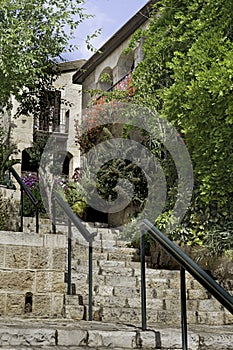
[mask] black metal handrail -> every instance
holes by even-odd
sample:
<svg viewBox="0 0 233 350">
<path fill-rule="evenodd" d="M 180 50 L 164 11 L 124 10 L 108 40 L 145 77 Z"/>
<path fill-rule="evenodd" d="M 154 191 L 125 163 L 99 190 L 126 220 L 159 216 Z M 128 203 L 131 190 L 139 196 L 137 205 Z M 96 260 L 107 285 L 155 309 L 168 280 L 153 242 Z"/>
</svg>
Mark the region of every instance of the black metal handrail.
<svg viewBox="0 0 233 350">
<path fill-rule="evenodd" d="M 10 166 L 9 171 L 13 176 L 16 180 L 20 186 L 21 195 L 20 208 L 20 216 L 21 218 L 20 231 L 23 232 L 23 194 L 25 193 L 35 208 L 36 210 L 36 233 L 39 233 L 39 201 L 35 198 L 33 194 L 23 181 L 17 172 L 12 166 L 11 168 Z"/>
<path fill-rule="evenodd" d="M 233 313 L 233 297 L 223 288 L 207 273 L 186 254 L 148 220 L 145 219 L 140 222 L 140 226 L 143 230 L 141 238 L 141 255 L 145 257 L 144 240 L 144 236 L 146 232 L 150 234 L 151 238 L 159 243 L 165 251 L 171 255 L 180 265 L 181 291 L 181 314 L 182 336 L 182 342 L 183 350 L 188 350 L 187 339 L 187 323 L 186 300 L 185 271 L 186 270 L 213 296 L 230 312 Z M 141 281 L 142 295 L 142 328 L 146 330 L 146 298 L 145 275 L 145 259 L 142 259 L 142 277 Z"/>
<path fill-rule="evenodd" d="M 92 252 L 93 247 L 92 247 L 94 239 L 97 233 L 90 233 L 83 224 L 81 220 L 77 217 L 69 206 L 62 198 L 58 193 L 54 191 L 52 196 L 53 208 L 52 212 L 53 218 L 53 232 L 56 233 L 56 210 L 55 201 L 63 211 L 67 217 L 68 221 L 68 255 L 67 272 L 68 270 L 67 277 L 67 294 L 70 295 L 72 294 L 72 279 L 71 272 L 72 266 L 71 268 L 72 252 L 72 225 L 74 225 L 89 244 L 89 268 L 88 279 L 89 297 L 88 295 L 89 303 L 89 321 L 93 320 L 92 319 L 92 290 L 93 280 L 92 276 L 93 272 L 92 263 L 92 256 L 93 250 Z"/>
</svg>

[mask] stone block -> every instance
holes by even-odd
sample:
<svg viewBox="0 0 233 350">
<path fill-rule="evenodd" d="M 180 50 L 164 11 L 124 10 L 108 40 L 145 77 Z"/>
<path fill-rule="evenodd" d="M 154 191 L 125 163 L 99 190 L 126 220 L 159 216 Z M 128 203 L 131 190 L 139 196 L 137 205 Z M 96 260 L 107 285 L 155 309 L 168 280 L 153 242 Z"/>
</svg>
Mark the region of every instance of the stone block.
<svg viewBox="0 0 233 350">
<path fill-rule="evenodd" d="M 136 277 L 116 276 L 108 275 L 103 277 L 105 277 L 105 283 L 106 285 L 117 286 L 125 286 L 132 287 L 137 286 L 137 279 Z"/>
<path fill-rule="evenodd" d="M 26 246 L 6 246 L 5 259 L 5 267 L 7 268 L 20 269 L 27 269 L 29 266 L 29 257 L 30 247 Z"/>
<path fill-rule="evenodd" d="M 161 288 L 165 288 L 165 289 L 169 288 L 167 279 L 155 279 L 150 278 L 146 279 L 146 284 L 147 288 L 156 288 L 154 289 Z"/>
<path fill-rule="evenodd" d="M 138 332 L 138 337 L 136 337 L 140 339 L 137 339 L 137 345 L 143 349 L 154 349 L 158 345 L 156 340 L 158 332 L 149 331 L 145 331 L 143 332 Z"/>
<path fill-rule="evenodd" d="M 66 305 L 65 310 L 66 318 L 70 319 L 79 320 L 83 320 L 85 315 L 85 307 L 82 305 Z"/>
<path fill-rule="evenodd" d="M 125 254 L 119 253 L 116 251 L 109 250 L 109 252 L 107 254 L 107 259 L 112 261 L 113 260 L 130 261 L 134 260 L 133 259 L 133 254 Z"/>
<path fill-rule="evenodd" d="M 224 316 L 225 320 L 225 324 L 228 324 L 226 325 L 231 324 L 232 326 L 233 322 L 233 314 L 226 310 L 225 311 Z"/>
<path fill-rule="evenodd" d="M 132 268 L 120 267 L 116 267 L 106 266 L 103 268 L 100 267 L 99 272 L 99 274 L 105 275 L 118 276 L 123 276 L 132 277 L 134 273 L 134 270 Z"/>
<path fill-rule="evenodd" d="M 76 273 L 86 274 L 87 276 L 88 272 L 88 266 L 78 265 L 76 265 L 75 270 Z M 94 275 L 98 275 L 100 272 L 100 268 L 98 267 L 94 267 L 93 265 L 92 272 Z M 67 270 L 67 263 L 64 265 Z"/>
<path fill-rule="evenodd" d="M 116 349 L 117 347 L 122 348 L 131 348 L 136 347 L 136 332 L 124 331 L 103 331 L 91 330 L 87 332 L 89 336 L 88 339 L 88 346 L 91 347 L 91 346 L 96 348 L 99 347 L 103 347 Z"/>
<path fill-rule="evenodd" d="M 37 293 L 51 292 L 58 293 L 64 293 L 65 289 L 64 277 L 64 273 L 63 272 L 51 271 L 37 271 L 36 274 L 36 289 Z"/>
<path fill-rule="evenodd" d="M 52 305 L 51 310 L 53 318 L 54 317 L 61 317 L 63 313 L 64 301 L 64 295 L 60 294 L 61 295 L 52 295 Z"/>
<path fill-rule="evenodd" d="M 5 293 L 1 293 L 0 296 L 0 316 L 4 316 L 5 314 L 6 298 L 6 297 Z"/>
<path fill-rule="evenodd" d="M 199 299 L 203 300 L 208 299 L 208 292 L 206 290 L 202 289 L 187 289 L 187 299 L 194 300 L 201 300 Z"/>
<path fill-rule="evenodd" d="M 71 330 L 62 329 L 58 329 L 57 331 L 57 335 L 58 343 L 57 345 L 62 346 L 74 346 L 76 347 L 81 346 L 85 346 L 87 343 L 87 331 L 79 329 Z"/>
<path fill-rule="evenodd" d="M 38 293 L 51 292 L 52 290 L 53 272 L 45 271 L 37 271 L 36 274 L 36 292 Z"/>
<path fill-rule="evenodd" d="M 73 272 L 72 270 L 72 278 L 73 282 L 74 282 L 78 285 L 76 286 L 80 286 L 84 284 L 84 285 L 86 284 L 88 279 L 88 275 L 85 273 L 78 273 L 75 271 Z M 95 277 L 97 276 L 93 276 L 93 280 Z"/>
<path fill-rule="evenodd" d="M 166 328 L 168 329 L 159 330 L 160 332 L 161 343 L 161 347 L 165 349 L 174 349 L 179 348 L 177 349 L 182 349 L 182 343 L 181 332 L 178 330 L 172 329 Z M 200 349 L 199 348 L 199 337 L 195 333 L 189 332 L 188 333 L 188 339 L 189 349 L 196 350 Z"/>
<path fill-rule="evenodd" d="M 6 315 L 9 316 L 13 317 L 21 315 L 24 315 L 25 299 L 25 295 L 23 294 L 7 294 L 6 301 Z"/>
<path fill-rule="evenodd" d="M 195 311 L 198 310 L 199 305 L 199 301 L 197 300 L 188 300 L 186 301 L 187 309 L 187 310 L 191 311 Z"/>
<path fill-rule="evenodd" d="M 111 286 L 103 286 L 99 285 L 101 286 L 96 285 L 95 287 L 94 285 L 94 289 L 93 293 L 94 295 L 109 296 L 113 295 L 116 296 L 120 296 L 116 294 L 115 295 L 114 290 L 116 289 Z M 122 296 L 126 294 L 121 294 L 121 296 Z"/>
<path fill-rule="evenodd" d="M 132 322 L 133 324 L 141 322 L 141 309 L 139 308 L 134 308 L 134 309 L 126 307 L 118 308 L 105 306 L 102 311 L 102 320 L 104 321 L 117 322 Z"/>
<path fill-rule="evenodd" d="M 64 272 L 53 272 L 52 275 L 52 292 L 59 293 L 65 293 L 66 287 L 65 283 L 64 282 Z"/>
<path fill-rule="evenodd" d="M 115 286 L 113 289 L 113 294 L 114 296 L 123 297 L 131 298 L 135 298 L 140 297 L 140 288 L 136 288 L 120 286 Z"/>
<path fill-rule="evenodd" d="M 59 248 L 63 249 L 67 247 L 67 240 L 66 235 L 60 234 L 55 234 L 57 235 L 51 234 L 47 234 L 43 235 L 43 246 L 46 247 L 54 249 Z"/>
<path fill-rule="evenodd" d="M 224 324 L 224 313 L 222 312 L 216 312 L 214 311 L 210 312 L 198 311 L 197 314 L 197 322 L 198 324 L 202 324 L 215 325 Z"/>
<path fill-rule="evenodd" d="M 5 253 L 5 247 L 4 246 L 0 246 L 0 267 L 4 267 L 4 263 Z"/>
<path fill-rule="evenodd" d="M 93 299 L 93 304 L 96 306 L 106 306 L 123 307 L 125 306 L 129 307 L 129 305 L 127 305 L 127 301 L 126 298 L 111 296 L 112 295 L 108 296 L 94 296 Z"/>
<path fill-rule="evenodd" d="M 203 292 L 207 290 L 197 281 L 193 279 L 189 278 L 187 278 L 186 281 L 186 287 L 187 289 L 202 290 Z"/>
<path fill-rule="evenodd" d="M 201 348 L 205 349 L 224 350 L 232 349 L 233 339 L 233 332 L 231 331 L 227 331 L 225 330 L 224 332 L 217 328 L 215 332 L 208 333 L 208 330 L 204 333 L 201 334 Z"/>
<path fill-rule="evenodd" d="M 43 246 L 43 237 L 37 234 L 32 234 L 19 232 L 3 231 L 1 232 L 0 233 L 0 244 L 3 245 L 25 246 Z"/>
<path fill-rule="evenodd" d="M 173 311 L 178 311 L 176 310 L 180 311 L 181 306 L 180 299 L 179 294 L 177 299 L 163 299 L 163 302 L 164 310 Z"/>
<path fill-rule="evenodd" d="M 41 247 L 31 247 L 30 266 L 30 268 L 35 269 L 47 269 L 51 267 L 51 250 L 47 248 Z"/>
<path fill-rule="evenodd" d="M 169 311 L 166 310 L 162 311 L 158 311 L 157 314 L 157 322 L 162 324 L 171 325 L 180 325 L 181 323 L 181 319 L 180 312 L 178 311 Z"/>
<path fill-rule="evenodd" d="M 34 346 L 55 346 L 55 331 L 51 329 L 44 328 L 36 329 L 28 327 L 27 328 L 21 327 L 10 327 L 4 326 L 0 331 L 0 346 L 10 349 L 33 349 Z"/>
<path fill-rule="evenodd" d="M 162 290 L 157 290 L 157 298 L 161 298 L 160 297 L 168 299 L 174 299 L 179 302 L 180 302 L 180 290 L 174 289 L 164 289 L 161 291 Z"/>
<path fill-rule="evenodd" d="M 25 291 L 25 292 L 34 290 L 35 286 L 35 273 L 32 271 L 26 271 L 28 270 L 22 271 L 15 271 L 1 270 L 0 273 L 0 290 L 11 291 L 9 292 L 16 291 Z"/>
<path fill-rule="evenodd" d="M 63 270 L 65 269 L 67 257 L 66 256 L 66 250 L 63 248 L 54 248 L 52 252 L 53 257 L 52 262 L 52 268 L 54 269 Z"/>
<path fill-rule="evenodd" d="M 52 312 L 51 308 L 52 304 L 52 300 L 51 295 L 43 294 L 40 295 L 36 294 L 35 296 L 34 294 L 33 301 L 32 312 L 34 316 L 44 317 L 48 317 L 51 316 L 51 312 Z"/>
<path fill-rule="evenodd" d="M 198 310 L 201 311 L 219 311 L 223 309 L 222 305 L 215 299 L 214 298 L 212 299 L 204 300 L 200 300 L 198 304 Z"/>
<path fill-rule="evenodd" d="M 123 261 L 107 261 L 103 260 L 105 261 L 99 261 L 99 266 L 103 269 L 110 269 L 114 270 L 116 268 L 124 268 L 125 266 L 125 262 Z"/>
<path fill-rule="evenodd" d="M 163 310 L 164 306 L 163 300 L 161 299 L 154 299 L 148 298 L 146 299 L 147 303 L 147 308 L 149 308 L 153 310 Z M 141 299 L 138 299 L 139 302 L 141 302 Z M 130 305 L 130 302 L 129 303 Z"/>
</svg>

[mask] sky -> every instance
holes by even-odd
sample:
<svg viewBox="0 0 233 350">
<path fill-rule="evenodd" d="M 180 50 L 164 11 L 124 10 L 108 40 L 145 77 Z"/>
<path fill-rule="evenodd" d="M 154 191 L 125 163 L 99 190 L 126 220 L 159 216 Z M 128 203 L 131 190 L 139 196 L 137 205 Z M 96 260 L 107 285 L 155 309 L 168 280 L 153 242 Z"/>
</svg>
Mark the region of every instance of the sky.
<svg viewBox="0 0 233 350">
<path fill-rule="evenodd" d="M 97 29 L 101 28 L 101 32 L 96 39 L 91 42 L 97 50 L 119 29 L 135 14 L 149 1 L 147 0 L 86 0 L 84 7 L 86 8 L 86 13 L 94 15 L 94 17 L 90 19 L 86 20 L 81 24 L 78 27 L 75 34 L 75 40 L 71 41 L 74 43 L 79 45 L 79 50 L 72 53 L 66 53 L 64 56 L 65 60 L 69 61 L 83 58 L 87 59 L 94 53 L 87 50 L 85 42 L 86 35 L 90 35 Z"/>
</svg>

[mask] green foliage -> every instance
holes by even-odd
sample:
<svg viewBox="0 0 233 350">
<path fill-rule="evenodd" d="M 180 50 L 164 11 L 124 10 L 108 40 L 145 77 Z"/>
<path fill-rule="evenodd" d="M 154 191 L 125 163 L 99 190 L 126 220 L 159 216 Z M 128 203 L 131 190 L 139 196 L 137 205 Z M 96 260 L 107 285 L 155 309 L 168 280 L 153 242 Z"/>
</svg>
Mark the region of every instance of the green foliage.
<svg viewBox="0 0 233 350">
<path fill-rule="evenodd" d="M 83 20 L 89 16 L 85 14 L 85 9 L 81 7 L 85 2 L 82 0 L 52 0 L 48 1 L 42 0 L 1 0 L 0 19 L 0 77 L 1 85 L 0 104 L 2 107 L 8 105 L 10 96 L 14 95 L 18 100 L 24 104 L 23 112 L 34 105 L 29 102 L 35 102 L 39 90 L 48 90 L 59 72 L 56 66 L 59 61 L 63 59 L 63 53 L 71 51 L 75 48 L 69 41 L 73 36 L 74 31 Z M 32 94 L 35 98 L 29 99 Z"/>
<path fill-rule="evenodd" d="M 109 73 L 102 73 L 100 79 L 101 82 L 111 82 L 112 81 L 111 77 Z"/>
<path fill-rule="evenodd" d="M 0 193 L 0 230 L 5 230 L 7 229 L 8 215 L 8 204 L 6 200 L 5 201 L 1 192 Z"/>
<path fill-rule="evenodd" d="M 136 92 L 133 98 L 137 102 L 152 108 L 156 108 L 161 116 L 168 119 L 179 131 L 183 136 L 191 157 L 195 176 L 195 185 L 192 206 L 185 219 L 183 228 L 192 242 L 203 241 L 204 233 L 216 227 L 223 230 L 228 221 L 232 221 L 233 205 L 233 157 L 232 153 L 233 145 L 232 131 L 233 117 L 233 33 L 232 22 L 233 4 L 232 0 L 218 0 L 214 1 L 196 0 L 161 0 L 155 6 L 155 12 L 151 19 L 149 27 L 145 32 L 141 33 L 145 39 L 144 46 L 144 60 L 138 66 L 133 75 L 133 83 L 136 88 Z"/>
<path fill-rule="evenodd" d="M 208 231 L 205 235 L 204 239 L 205 255 L 210 256 L 220 256 L 224 254 L 226 252 L 233 252 L 233 241 L 232 236 L 233 226 L 233 222 L 229 222 L 226 226 L 224 231 L 223 232 L 222 228 L 217 228 L 211 231 Z"/>
<path fill-rule="evenodd" d="M 82 218 L 84 213 L 88 206 L 85 200 L 84 195 L 84 191 L 80 184 L 74 181 L 66 181 L 66 185 L 64 191 L 65 199 L 74 212 L 80 217 Z"/>
</svg>

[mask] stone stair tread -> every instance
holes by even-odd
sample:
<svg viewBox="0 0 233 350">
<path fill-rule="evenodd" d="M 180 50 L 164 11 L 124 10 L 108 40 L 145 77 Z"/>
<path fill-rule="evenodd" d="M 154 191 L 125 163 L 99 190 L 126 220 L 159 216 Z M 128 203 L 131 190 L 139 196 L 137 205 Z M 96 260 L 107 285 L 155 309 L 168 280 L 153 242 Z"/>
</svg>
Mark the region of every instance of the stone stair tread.
<svg viewBox="0 0 233 350">
<path fill-rule="evenodd" d="M 56 349 L 67 349 L 72 350 L 79 349 L 96 349 L 100 350 L 110 348 L 116 350 L 137 348 L 150 349 L 154 348 L 171 349 L 181 349 L 181 328 L 167 327 L 159 325 L 150 325 L 145 332 L 141 331 L 139 327 L 124 325 L 117 323 L 110 323 L 91 321 L 76 321 L 61 319 L 45 319 L 41 320 L 23 319 L 0 319 L 0 348 L 14 350 L 39 349 L 49 350 Z M 188 330 L 188 342 L 190 350 L 233 350 L 233 333 L 232 326 L 199 326 L 190 326 Z"/>
</svg>

